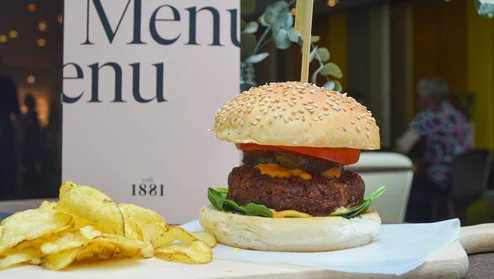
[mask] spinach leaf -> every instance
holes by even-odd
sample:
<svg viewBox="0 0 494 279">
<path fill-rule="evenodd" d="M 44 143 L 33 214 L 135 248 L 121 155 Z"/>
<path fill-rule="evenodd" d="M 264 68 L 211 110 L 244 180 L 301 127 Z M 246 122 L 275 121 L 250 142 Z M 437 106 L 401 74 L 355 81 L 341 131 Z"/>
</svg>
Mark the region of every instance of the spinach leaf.
<svg viewBox="0 0 494 279">
<path fill-rule="evenodd" d="M 208 198 L 211 204 L 217 209 L 221 211 L 242 213 L 249 216 L 256 216 L 272 218 L 272 211 L 264 205 L 261 205 L 253 203 L 249 203 L 243 206 L 239 205 L 234 201 L 230 199 L 227 199 L 228 189 L 226 188 L 208 188 Z M 348 219 L 356 217 L 361 214 L 365 213 L 373 202 L 387 189 L 383 185 L 368 197 L 364 199 L 362 203 L 346 212 L 329 214 L 332 216 L 339 216 Z M 295 217 L 288 216 L 285 218 L 293 218 Z"/>
<path fill-rule="evenodd" d="M 371 204 L 386 190 L 386 186 L 383 186 L 378 189 L 372 194 L 368 197 L 363 200 L 362 204 L 359 204 L 361 205 L 355 207 L 348 211 L 340 213 L 335 213 L 329 215 L 331 216 L 338 216 L 349 219 L 357 216 L 361 214 L 366 212 Z"/>
<path fill-rule="evenodd" d="M 256 216 L 272 218 L 272 212 L 265 205 L 261 205 L 253 203 L 249 203 L 243 206 L 239 205 L 234 201 L 226 198 L 229 189 L 223 188 L 216 188 L 218 189 L 208 188 L 208 198 L 212 205 L 217 209 L 221 211 L 232 212 L 238 212 L 243 213 L 249 216 Z"/>
</svg>

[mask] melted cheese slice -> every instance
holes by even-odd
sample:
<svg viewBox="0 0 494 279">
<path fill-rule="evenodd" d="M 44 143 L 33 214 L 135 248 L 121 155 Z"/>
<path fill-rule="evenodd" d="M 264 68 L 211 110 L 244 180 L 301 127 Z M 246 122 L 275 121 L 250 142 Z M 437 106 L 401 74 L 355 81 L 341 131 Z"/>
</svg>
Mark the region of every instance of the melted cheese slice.
<svg viewBox="0 0 494 279">
<path fill-rule="evenodd" d="M 288 177 L 295 176 L 299 177 L 304 180 L 308 180 L 312 179 L 312 176 L 308 173 L 300 170 L 292 169 L 287 169 L 275 164 L 259 164 L 255 167 L 260 170 L 262 175 L 263 174 L 268 175 L 272 177 Z"/>
<path fill-rule="evenodd" d="M 273 218 L 280 218 L 293 217 L 304 218 L 308 218 L 312 217 L 312 216 L 306 213 L 301 212 L 294 210 L 288 210 L 280 211 L 278 212 L 273 209 L 270 209 L 272 213 Z"/>
</svg>

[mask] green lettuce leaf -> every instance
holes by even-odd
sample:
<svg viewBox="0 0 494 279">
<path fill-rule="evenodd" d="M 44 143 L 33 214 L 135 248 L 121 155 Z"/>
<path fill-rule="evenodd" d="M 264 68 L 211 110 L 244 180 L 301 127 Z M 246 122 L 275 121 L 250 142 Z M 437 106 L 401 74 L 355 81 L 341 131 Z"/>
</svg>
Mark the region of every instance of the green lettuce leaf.
<svg viewBox="0 0 494 279">
<path fill-rule="evenodd" d="M 372 203 L 386 190 L 386 186 L 381 186 L 383 187 L 378 188 L 375 192 L 368 197 L 364 199 L 362 203 L 358 206 L 354 207 L 348 211 L 340 213 L 335 213 L 329 215 L 331 216 L 338 216 L 343 217 L 348 219 L 353 218 L 361 214 L 366 212 Z"/>
<path fill-rule="evenodd" d="M 221 211 L 242 213 L 249 216 L 256 216 L 272 218 L 272 212 L 265 205 L 261 205 L 253 203 L 249 203 L 243 206 L 238 205 L 235 201 L 226 198 L 229 189 L 223 188 L 216 188 L 218 189 L 208 188 L 208 198 L 212 205 L 217 209 Z"/>
<path fill-rule="evenodd" d="M 255 216 L 272 218 L 272 211 L 264 205 L 261 205 L 253 203 L 249 203 L 243 206 L 239 205 L 234 200 L 227 199 L 228 189 L 226 188 L 208 188 L 208 198 L 211 204 L 217 209 L 221 211 L 230 212 L 242 213 L 249 216 Z M 329 214 L 332 216 L 339 216 L 348 219 L 356 217 L 361 214 L 365 213 L 373 202 L 384 192 L 386 188 L 383 185 L 368 197 L 364 199 L 362 203 L 346 212 Z M 286 217 L 290 219 L 290 216 Z"/>
</svg>

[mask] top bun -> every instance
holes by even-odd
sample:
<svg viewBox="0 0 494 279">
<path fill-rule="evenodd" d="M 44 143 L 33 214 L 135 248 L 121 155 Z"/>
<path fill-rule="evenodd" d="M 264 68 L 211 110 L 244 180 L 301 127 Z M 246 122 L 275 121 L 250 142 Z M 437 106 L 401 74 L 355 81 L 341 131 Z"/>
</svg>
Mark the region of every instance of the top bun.
<svg viewBox="0 0 494 279">
<path fill-rule="evenodd" d="M 379 129 L 371 113 L 353 98 L 346 95 L 307 83 L 293 82 L 272 83 L 253 88 L 236 96 L 219 109 L 215 119 L 214 129 L 217 139 L 237 143 L 253 143 L 263 145 L 314 147 L 329 148 L 347 148 L 367 150 L 375 150 L 380 148 L 380 142 Z"/>
</svg>

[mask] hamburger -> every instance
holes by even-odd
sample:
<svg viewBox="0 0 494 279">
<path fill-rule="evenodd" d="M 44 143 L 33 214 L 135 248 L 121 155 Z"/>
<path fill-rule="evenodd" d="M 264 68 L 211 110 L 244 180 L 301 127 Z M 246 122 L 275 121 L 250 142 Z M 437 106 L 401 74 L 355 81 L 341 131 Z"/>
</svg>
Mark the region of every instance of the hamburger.
<svg viewBox="0 0 494 279">
<path fill-rule="evenodd" d="M 379 129 L 371 113 L 352 97 L 307 83 L 293 82 L 279 82 L 256 87 L 237 95 L 218 110 L 212 130 L 217 139 L 233 143 L 243 153 L 241 165 L 233 168 L 228 176 L 228 188 L 208 188 L 208 199 L 212 203 L 201 208 L 199 220 L 202 228 L 215 235 L 219 243 L 238 248 L 271 251 L 327 251 L 344 249 L 368 244 L 380 234 L 381 220 L 377 212 L 368 210 L 370 204 L 384 191 L 383 187 L 364 199 L 365 183 L 358 174 L 345 170 L 345 166 L 357 163 L 361 150 L 375 150 L 380 148 Z"/>
</svg>

